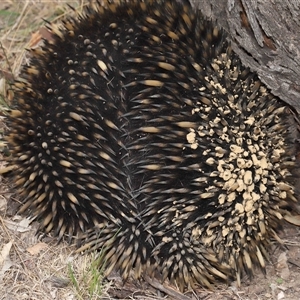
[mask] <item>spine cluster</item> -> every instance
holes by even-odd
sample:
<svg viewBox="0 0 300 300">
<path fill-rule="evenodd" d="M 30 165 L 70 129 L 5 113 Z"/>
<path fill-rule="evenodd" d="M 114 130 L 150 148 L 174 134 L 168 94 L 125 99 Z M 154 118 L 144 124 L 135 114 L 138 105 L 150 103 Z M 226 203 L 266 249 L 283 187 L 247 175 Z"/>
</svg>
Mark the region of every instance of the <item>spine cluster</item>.
<svg viewBox="0 0 300 300">
<path fill-rule="evenodd" d="M 20 80 L 15 83 L 15 104 L 8 121 L 10 130 L 7 137 L 11 151 L 10 164 L 15 167 L 12 178 L 23 202 L 21 210 L 40 221 L 40 230 L 47 233 L 51 231 L 60 239 L 67 234 L 70 240 L 77 235 L 82 243 L 80 250 L 104 250 L 108 274 L 114 267 L 121 271 L 123 278 L 162 274 L 163 280 L 168 278 L 182 289 L 199 284 L 209 286 L 218 279 L 226 280 L 235 278 L 240 282 L 243 272 L 252 275 L 254 265 L 264 269 L 269 243 L 284 220 L 297 224 L 297 166 L 298 139 L 297 122 L 294 110 L 272 95 L 252 72 L 243 66 L 227 41 L 224 33 L 189 5 L 170 0 L 120 1 L 94 3 L 78 18 L 65 21 L 62 26 L 49 28 L 54 38 L 39 49 L 32 50 L 31 64 L 23 69 Z"/>
</svg>

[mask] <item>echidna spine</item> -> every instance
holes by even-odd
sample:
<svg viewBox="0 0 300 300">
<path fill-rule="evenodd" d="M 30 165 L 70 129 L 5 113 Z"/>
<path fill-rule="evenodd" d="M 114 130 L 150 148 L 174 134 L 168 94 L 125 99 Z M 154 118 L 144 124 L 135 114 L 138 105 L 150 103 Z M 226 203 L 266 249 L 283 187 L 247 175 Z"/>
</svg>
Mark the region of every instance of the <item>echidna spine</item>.
<svg viewBox="0 0 300 300">
<path fill-rule="evenodd" d="M 299 212 L 297 208 L 299 189 L 296 183 L 299 177 L 297 159 L 299 134 L 297 114 L 293 109 L 271 94 L 254 73 L 244 67 L 226 39 L 226 35 L 187 3 L 168 0 L 122 1 L 91 4 L 82 16 L 63 22 L 63 28 L 51 26 L 52 40 L 45 42 L 40 50 L 32 50 L 31 64 L 23 69 L 20 82 L 16 82 L 14 109 L 9 118 L 8 140 L 12 154 L 9 164 L 17 166 L 12 177 L 23 200 L 22 212 L 26 212 L 40 221 L 40 230 L 47 232 L 53 231 L 58 237 L 80 235 L 85 250 L 104 249 L 108 272 L 117 267 L 125 280 L 132 274 L 138 279 L 145 274 L 162 275 L 162 280 L 169 279 L 182 289 L 199 283 L 208 287 L 217 280 L 240 279 L 243 273 L 252 276 L 254 266 L 264 269 L 269 243 L 285 220 L 298 225 Z"/>
</svg>

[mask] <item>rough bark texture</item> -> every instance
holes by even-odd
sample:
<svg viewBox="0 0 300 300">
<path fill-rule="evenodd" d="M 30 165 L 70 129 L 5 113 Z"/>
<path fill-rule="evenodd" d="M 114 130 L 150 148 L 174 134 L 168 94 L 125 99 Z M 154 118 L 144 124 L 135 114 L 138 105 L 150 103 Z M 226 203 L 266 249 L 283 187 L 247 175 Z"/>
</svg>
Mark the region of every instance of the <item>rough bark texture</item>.
<svg viewBox="0 0 300 300">
<path fill-rule="evenodd" d="M 256 71 L 261 79 L 270 89 L 275 95 L 294 107 L 300 112 L 300 0 L 192 0 L 193 4 L 199 7 L 203 14 L 209 18 L 216 21 L 219 26 L 224 28 L 229 34 L 234 51 L 239 55 L 244 65 L 248 66 L 252 71 Z"/>
</svg>

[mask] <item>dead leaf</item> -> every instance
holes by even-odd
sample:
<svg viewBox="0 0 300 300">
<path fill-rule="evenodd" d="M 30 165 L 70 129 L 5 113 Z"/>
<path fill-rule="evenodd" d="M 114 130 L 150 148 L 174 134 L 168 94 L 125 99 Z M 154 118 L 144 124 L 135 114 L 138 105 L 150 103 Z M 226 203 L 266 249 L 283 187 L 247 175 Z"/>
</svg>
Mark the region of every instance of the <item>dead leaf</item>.
<svg viewBox="0 0 300 300">
<path fill-rule="evenodd" d="M 28 232 L 31 228 L 30 224 L 31 222 L 32 221 L 26 218 L 24 220 L 23 218 L 20 222 L 16 222 L 9 220 L 4 220 L 4 222 L 7 228 L 12 231 L 15 231 L 23 233 L 24 232 Z"/>
<path fill-rule="evenodd" d="M 280 277 L 285 280 L 287 281 L 288 280 L 290 276 L 290 272 L 289 268 L 284 268 L 280 273 Z"/>
<path fill-rule="evenodd" d="M 277 295 L 277 299 L 280 300 L 285 299 L 285 295 L 283 291 L 279 292 L 279 294 Z"/>
<path fill-rule="evenodd" d="M 0 84 L 2 85 L 6 82 L 4 81 L 5 79 L 10 82 L 11 82 L 15 79 L 14 78 L 13 74 L 9 71 L 3 70 L 5 69 L 0 69 L 0 74 L 2 77 L 2 81 L 4 82 Z M 1 86 L 1 91 L 3 91 L 3 89 Z M 4 92 L 3 94 L 5 95 Z"/>
<path fill-rule="evenodd" d="M 31 38 L 29 43 L 29 47 L 32 48 L 33 48 L 38 45 L 41 40 L 42 37 L 39 31 L 35 31 L 37 32 L 32 33 Z"/>
<path fill-rule="evenodd" d="M 56 299 L 57 297 L 57 289 L 52 289 L 54 290 L 50 290 L 50 294 L 52 298 L 52 299 Z"/>
<path fill-rule="evenodd" d="M 39 46 L 42 39 L 49 40 L 47 41 L 52 41 L 54 40 L 53 35 L 51 31 L 45 27 L 41 27 L 39 30 L 33 33 L 32 32 L 31 38 L 29 43 L 29 47 L 31 48 L 35 48 Z"/>
<path fill-rule="evenodd" d="M 276 267 L 277 271 L 280 273 L 280 277 L 285 280 L 287 280 L 288 279 L 290 275 L 290 271 L 288 265 L 287 259 L 287 255 L 286 252 L 284 252 L 279 255 Z"/>
<path fill-rule="evenodd" d="M 10 241 L 10 242 L 4 245 L 1 251 L 0 256 L 0 268 L 4 262 L 8 257 L 9 259 L 9 253 L 12 245 L 12 241 Z"/>
<path fill-rule="evenodd" d="M 277 264 L 276 266 L 277 270 L 280 270 L 284 268 L 288 267 L 287 262 L 287 257 L 286 252 L 282 252 L 279 256 L 277 260 Z"/>
<path fill-rule="evenodd" d="M 9 242 L 3 246 L 3 247 L 0 254 L 0 281 L 1 281 L 3 277 L 5 272 L 10 269 L 10 268 L 13 264 L 9 256 L 10 250 L 12 246 L 12 241 Z"/>
<path fill-rule="evenodd" d="M 50 31 L 45 27 L 41 27 L 39 30 L 39 32 L 42 38 L 47 40 L 51 42 L 52 41 L 54 41 L 54 37 L 52 32 Z"/>
<path fill-rule="evenodd" d="M 35 245 L 30 247 L 26 249 L 31 255 L 35 255 L 40 254 L 38 253 L 49 246 L 46 243 L 40 242 L 36 244 Z"/>
<path fill-rule="evenodd" d="M 0 200 L 0 212 L 3 213 L 4 213 L 7 208 L 7 200 L 3 197 L 1 197 Z"/>
</svg>

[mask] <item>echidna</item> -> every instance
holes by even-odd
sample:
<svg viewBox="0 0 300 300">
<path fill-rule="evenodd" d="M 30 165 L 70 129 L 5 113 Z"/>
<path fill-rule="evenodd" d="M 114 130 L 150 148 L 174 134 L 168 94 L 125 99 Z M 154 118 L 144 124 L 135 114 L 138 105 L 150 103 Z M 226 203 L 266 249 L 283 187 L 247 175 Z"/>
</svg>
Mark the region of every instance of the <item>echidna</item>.
<svg viewBox="0 0 300 300">
<path fill-rule="evenodd" d="M 23 200 L 22 212 L 26 212 L 40 221 L 40 230 L 54 233 L 60 240 L 65 233 L 69 236 L 82 235 L 83 249 L 105 249 L 108 271 L 116 267 L 125 279 L 132 273 L 137 279 L 145 274 L 160 275 L 162 280 L 168 278 L 182 289 L 197 283 L 207 286 L 219 279 L 240 279 L 242 273 L 253 274 L 253 265 L 264 269 L 270 239 L 275 237 L 284 220 L 299 225 L 298 193 L 299 165 L 295 157 L 299 151 L 299 135 L 297 115 L 293 109 L 272 94 L 249 69 L 245 68 L 227 41 L 224 32 L 208 21 L 186 1 L 160 0 L 121 0 L 92 3 L 79 18 L 66 20 L 61 28 L 51 26 L 52 38 L 39 49 L 31 50 L 32 58 L 29 66 L 24 67 L 16 84 L 14 107 L 8 119 L 9 128 L 8 141 L 11 152 L 10 162 L 14 183 Z"/>
</svg>

